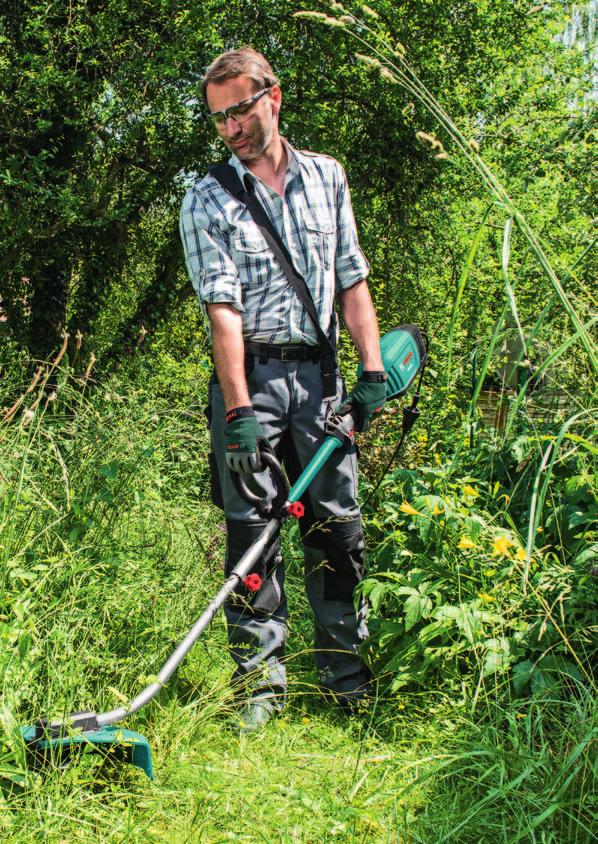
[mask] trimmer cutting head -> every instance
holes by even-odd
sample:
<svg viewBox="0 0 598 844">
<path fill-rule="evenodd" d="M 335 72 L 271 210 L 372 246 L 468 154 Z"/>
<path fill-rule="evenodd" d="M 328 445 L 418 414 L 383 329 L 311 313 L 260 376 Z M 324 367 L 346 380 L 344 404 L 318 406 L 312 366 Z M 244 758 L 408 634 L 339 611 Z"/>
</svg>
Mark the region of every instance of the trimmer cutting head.
<svg viewBox="0 0 598 844">
<path fill-rule="evenodd" d="M 407 391 L 425 364 L 428 356 L 427 341 L 426 336 L 417 325 L 405 324 L 391 330 L 381 338 L 380 346 L 384 368 L 387 374 L 387 401 L 404 395 Z M 362 368 L 360 364 L 357 374 L 361 374 Z"/>
<path fill-rule="evenodd" d="M 88 751 L 96 751 L 108 758 L 129 763 L 141 769 L 153 780 L 152 752 L 147 739 L 140 733 L 117 726 L 111 726 L 59 736 L 52 735 L 52 729 L 43 730 L 38 726 L 21 727 L 21 734 L 26 746 L 27 755 L 34 768 L 49 767 L 63 768 L 68 764 L 72 756 Z"/>
</svg>

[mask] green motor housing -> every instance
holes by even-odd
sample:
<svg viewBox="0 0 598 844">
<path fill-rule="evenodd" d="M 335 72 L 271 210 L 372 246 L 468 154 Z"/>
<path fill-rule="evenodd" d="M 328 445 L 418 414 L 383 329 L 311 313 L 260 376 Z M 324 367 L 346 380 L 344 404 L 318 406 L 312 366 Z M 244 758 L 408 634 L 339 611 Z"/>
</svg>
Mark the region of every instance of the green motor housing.
<svg viewBox="0 0 598 844">
<path fill-rule="evenodd" d="M 394 328 L 383 336 L 380 342 L 381 352 L 384 368 L 387 375 L 387 401 L 401 396 L 405 394 L 426 363 L 428 356 L 428 345 L 426 336 L 416 324 L 406 324 Z M 358 370 L 358 377 L 362 373 L 363 367 L 360 363 Z"/>
</svg>

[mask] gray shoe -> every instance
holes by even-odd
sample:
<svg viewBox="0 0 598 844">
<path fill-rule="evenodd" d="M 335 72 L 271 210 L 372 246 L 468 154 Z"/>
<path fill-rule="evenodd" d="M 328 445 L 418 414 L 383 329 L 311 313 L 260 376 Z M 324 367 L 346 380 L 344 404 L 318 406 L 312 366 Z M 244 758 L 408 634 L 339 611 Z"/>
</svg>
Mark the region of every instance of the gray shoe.
<svg viewBox="0 0 598 844">
<path fill-rule="evenodd" d="M 255 732 L 264 727 L 277 712 L 272 699 L 255 697 L 250 699 L 242 706 L 237 715 L 236 721 L 236 725 L 241 734 Z"/>
</svg>

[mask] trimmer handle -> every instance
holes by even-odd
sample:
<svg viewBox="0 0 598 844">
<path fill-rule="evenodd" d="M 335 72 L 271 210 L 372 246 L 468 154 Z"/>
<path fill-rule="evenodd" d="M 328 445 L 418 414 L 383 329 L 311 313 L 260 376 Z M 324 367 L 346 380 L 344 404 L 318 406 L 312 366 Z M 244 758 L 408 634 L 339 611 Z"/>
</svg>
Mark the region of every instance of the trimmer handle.
<svg viewBox="0 0 598 844">
<path fill-rule="evenodd" d="M 236 491 L 245 501 L 256 509 L 261 518 L 267 519 L 281 511 L 287 500 L 289 489 L 289 484 L 281 464 L 277 458 L 272 447 L 267 439 L 260 437 L 257 441 L 260 462 L 263 468 L 269 469 L 275 490 L 275 496 L 269 503 L 266 499 L 266 493 L 262 490 L 261 495 L 248 487 L 247 480 L 250 476 L 245 473 L 230 471 L 231 478 Z"/>
</svg>

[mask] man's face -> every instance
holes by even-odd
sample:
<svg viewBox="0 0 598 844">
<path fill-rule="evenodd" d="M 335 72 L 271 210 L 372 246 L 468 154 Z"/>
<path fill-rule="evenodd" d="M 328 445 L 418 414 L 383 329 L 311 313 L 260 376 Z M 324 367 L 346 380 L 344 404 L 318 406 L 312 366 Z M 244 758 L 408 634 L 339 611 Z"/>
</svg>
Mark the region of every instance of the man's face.
<svg viewBox="0 0 598 844">
<path fill-rule="evenodd" d="M 278 133 L 277 117 L 280 109 L 281 95 L 279 86 L 273 86 L 270 92 L 261 97 L 242 115 L 236 120 L 230 117 L 216 124 L 216 128 L 225 145 L 241 160 L 248 161 L 260 158 L 270 145 L 273 139 Z M 213 112 L 223 111 L 231 106 L 249 99 L 257 93 L 253 82 L 248 76 L 242 75 L 221 83 L 209 83 L 206 92 L 209 110 Z"/>
</svg>

